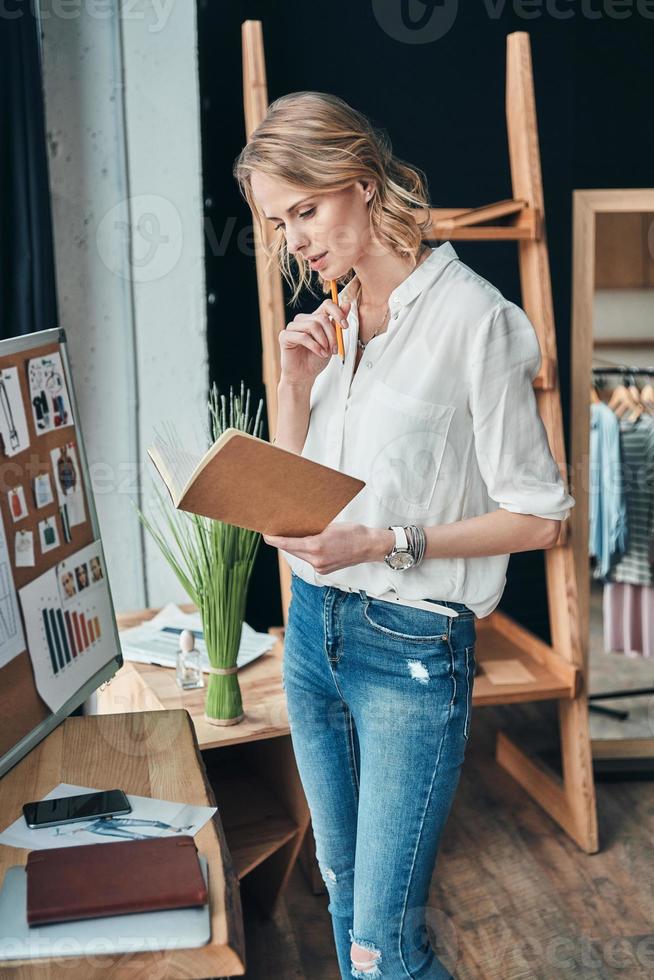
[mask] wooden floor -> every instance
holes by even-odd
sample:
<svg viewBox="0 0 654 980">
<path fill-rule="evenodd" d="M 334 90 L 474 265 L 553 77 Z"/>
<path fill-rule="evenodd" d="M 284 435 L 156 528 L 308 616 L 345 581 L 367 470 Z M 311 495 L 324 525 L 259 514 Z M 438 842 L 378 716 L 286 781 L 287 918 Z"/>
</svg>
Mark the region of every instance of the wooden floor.
<svg viewBox="0 0 654 980">
<path fill-rule="evenodd" d="M 458 980 L 603 980 L 609 978 L 636 980 L 654 977 L 654 782 L 597 783 L 601 852 L 590 857 L 580 852 L 564 833 L 495 764 L 492 753 L 494 731 L 500 725 L 515 731 L 518 711 L 514 708 L 476 708 L 465 767 L 454 806 L 442 840 L 426 916 L 433 943 Z M 263 920 L 244 892 L 248 971 L 245 980 L 339 980 L 326 895 L 312 896 L 301 869 L 296 867 L 287 891 L 272 920 Z M 541 732 L 545 742 L 552 727 L 552 705 L 545 703 L 520 707 L 518 723 Z"/>
</svg>

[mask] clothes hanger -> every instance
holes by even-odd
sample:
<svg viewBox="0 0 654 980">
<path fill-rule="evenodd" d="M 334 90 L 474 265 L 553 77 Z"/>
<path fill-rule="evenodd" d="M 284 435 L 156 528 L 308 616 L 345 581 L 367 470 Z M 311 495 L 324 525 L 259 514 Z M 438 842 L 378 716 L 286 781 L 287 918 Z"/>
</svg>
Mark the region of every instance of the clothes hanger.
<svg viewBox="0 0 654 980">
<path fill-rule="evenodd" d="M 636 404 L 635 415 L 630 416 L 629 420 L 634 421 L 646 412 L 646 407 L 642 399 L 641 389 L 639 389 L 636 383 L 635 377 L 632 374 L 631 379 L 631 383 L 629 386 L 629 390 Z"/>
<path fill-rule="evenodd" d="M 634 400 L 637 406 L 638 410 L 636 417 L 637 419 L 645 411 L 645 407 L 642 401 L 640 389 L 636 385 L 635 379 L 632 374 L 631 379 L 631 383 L 628 389 Z M 634 419 L 630 417 L 629 421 L 633 421 Z"/>
<path fill-rule="evenodd" d="M 654 415 L 654 384 L 653 384 L 650 376 L 647 382 L 642 388 L 640 393 L 641 401 L 645 409 L 650 415 Z"/>
<path fill-rule="evenodd" d="M 628 376 L 624 375 L 622 381 L 614 390 L 608 403 L 609 407 L 613 410 L 618 417 L 622 418 L 626 415 L 628 421 L 632 422 L 636 421 L 645 410 L 640 398 L 640 392 L 636 385 L 632 374 L 631 379 L 631 385 L 627 385 Z"/>
</svg>

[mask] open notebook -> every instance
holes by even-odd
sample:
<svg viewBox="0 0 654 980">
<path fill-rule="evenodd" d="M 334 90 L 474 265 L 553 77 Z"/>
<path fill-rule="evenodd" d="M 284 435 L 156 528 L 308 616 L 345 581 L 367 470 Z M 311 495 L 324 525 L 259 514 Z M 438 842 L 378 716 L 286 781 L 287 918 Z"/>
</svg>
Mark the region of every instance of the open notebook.
<svg viewBox="0 0 654 980">
<path fill-rule="evenodd" d="M 235 428 L 227 428 L 202 458 L 158 437 L 147 451 L 163 480 L 177 509 L 272 535 L 302 536 L 320 533 L 365 486 L 363 481 L 283 449 Z"/>
</svg>

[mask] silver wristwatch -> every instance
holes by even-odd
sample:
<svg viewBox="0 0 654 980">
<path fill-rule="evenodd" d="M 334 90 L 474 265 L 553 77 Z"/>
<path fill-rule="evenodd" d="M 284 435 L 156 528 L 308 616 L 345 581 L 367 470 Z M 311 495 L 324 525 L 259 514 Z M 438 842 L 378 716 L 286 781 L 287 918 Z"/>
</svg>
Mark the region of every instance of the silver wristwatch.
<svg viewBox="0 0 654 980">
<path fill-rule="evenodd" d="M 389 567 L 394 570 L 402 570 L 410 568 L 415 564 L 416 560 L 409 547 L 408 537 L 403 526 L 390 526 L 389 529 L 393 531 L 395 535 L 395 543 L 392 549 L 383 559 Z"/>
</svg>

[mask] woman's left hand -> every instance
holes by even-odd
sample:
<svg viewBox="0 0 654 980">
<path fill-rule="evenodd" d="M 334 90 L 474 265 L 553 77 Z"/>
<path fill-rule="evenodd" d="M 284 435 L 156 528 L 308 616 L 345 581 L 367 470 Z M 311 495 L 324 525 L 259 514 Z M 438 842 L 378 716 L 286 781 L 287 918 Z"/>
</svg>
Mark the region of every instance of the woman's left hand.
<svg viewBox="0 0 654 980">
<path fill-rule="evenodd" d="M 383 552 L 380 546 L 380 529 L 353 523 L 330 523 L 320 534 L 301 537 L 290 537 L 262 535 L 265 542 L 310 563 L 318 574 L 328 574 L 342 568 L 365 562 L 383 559 Z"/>
</svg>

